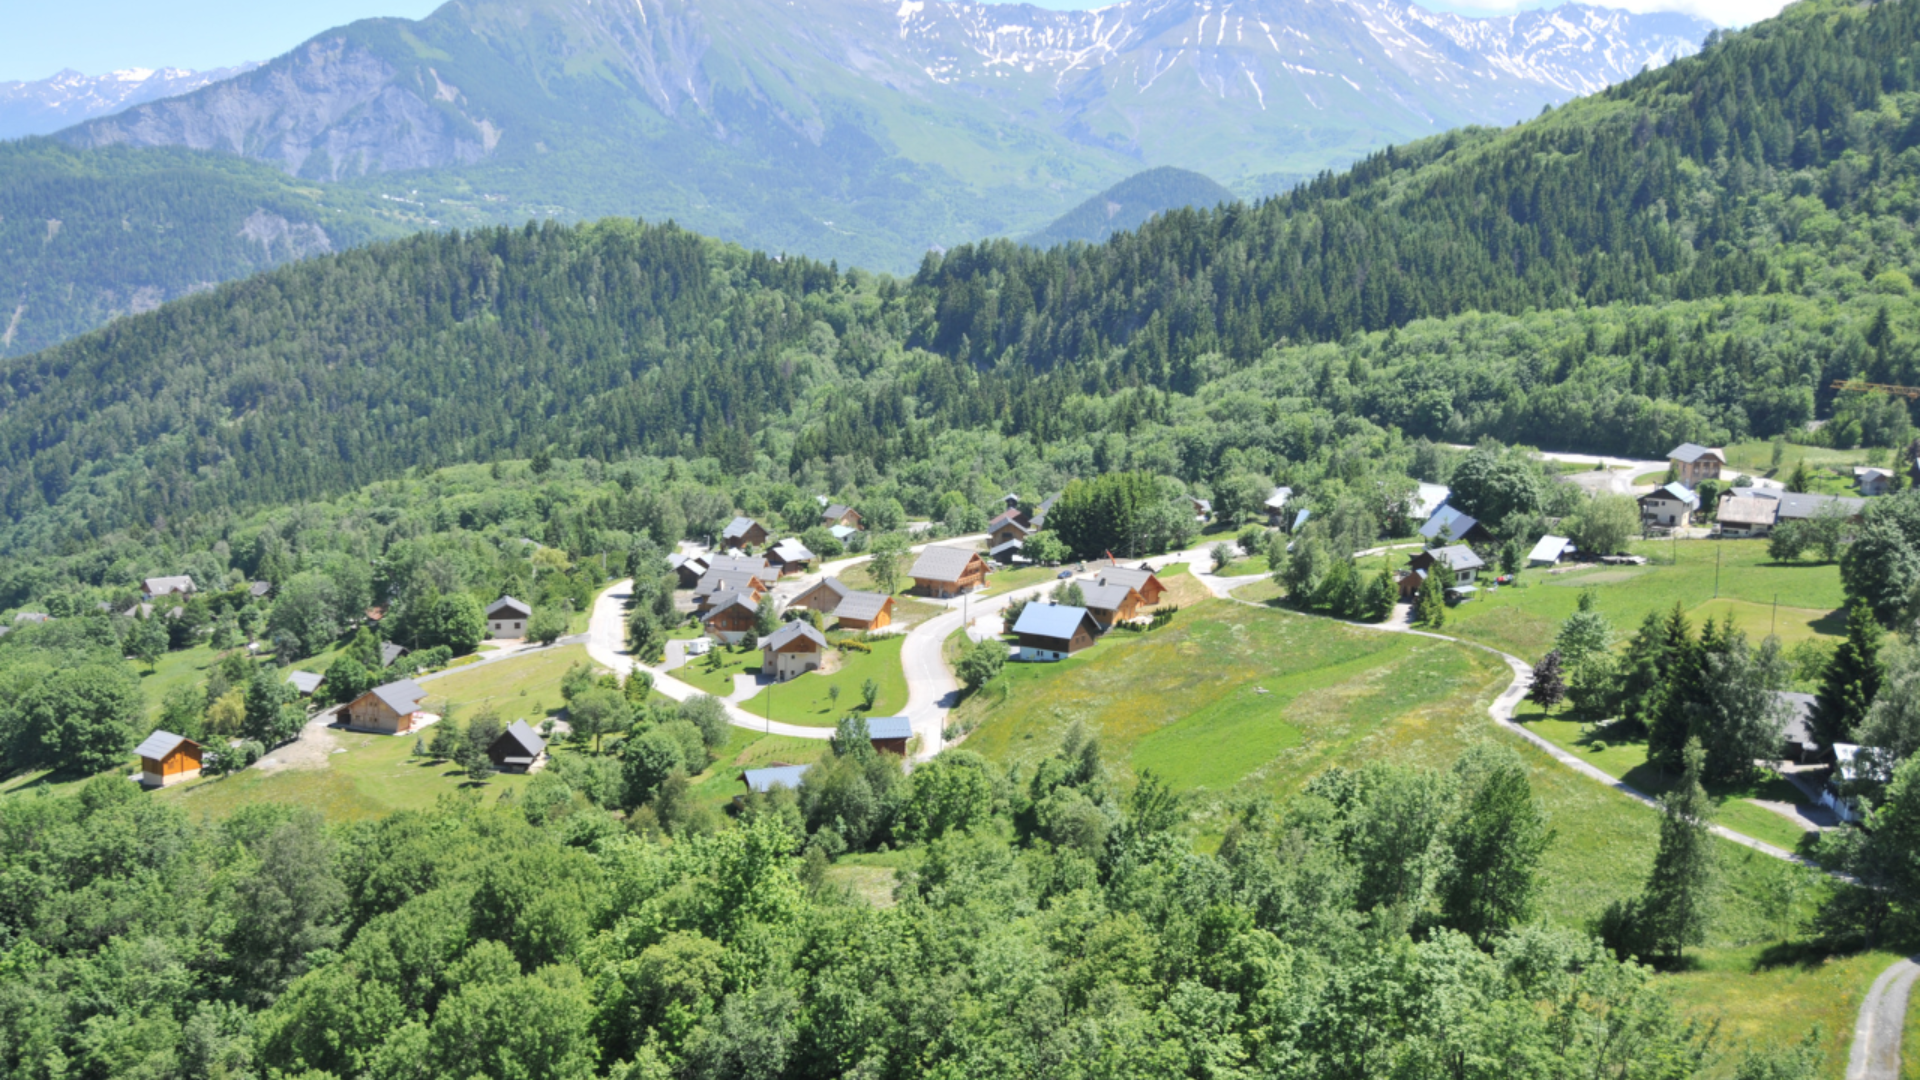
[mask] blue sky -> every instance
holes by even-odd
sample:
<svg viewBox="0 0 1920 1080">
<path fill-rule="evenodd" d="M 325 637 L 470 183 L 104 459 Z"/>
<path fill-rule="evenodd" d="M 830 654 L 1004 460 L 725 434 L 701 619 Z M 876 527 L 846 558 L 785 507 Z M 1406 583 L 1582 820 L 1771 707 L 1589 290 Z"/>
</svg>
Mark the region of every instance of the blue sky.
<svg viewBox="0 0 1920 1080">
<path fill-rule="evenodd" d="M 322 30 L 361 18 L 382 15 L 418 18 L 438 6 L 435 0 L 168 0 L 11 0 L 0 40 L 0 81 L 46 78 L 64 67 L 95 75 L 122 68 L 170 66 L 203 69 L 272 58 Z M 1725 25 L 1740 25 L 1777 12 L 1781 0 L 1612 0 L 1612 5 L 1638 10 L 1685 10 Z M 1540 0 L 1426 0 L 1429 7 L 1479 14 L 1541 6 Z M 1092 7 L 1109 0 L 1039 0 L 1044 6 L 1057 8 Z"/>
</svg>

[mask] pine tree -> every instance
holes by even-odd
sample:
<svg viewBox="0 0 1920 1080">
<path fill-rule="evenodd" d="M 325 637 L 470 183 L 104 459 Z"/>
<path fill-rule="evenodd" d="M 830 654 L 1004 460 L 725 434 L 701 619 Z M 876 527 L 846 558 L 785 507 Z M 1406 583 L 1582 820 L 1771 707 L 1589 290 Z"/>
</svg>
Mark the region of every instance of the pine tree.
<svg viewBox="0 0 1920 1080">
<path fill-rule="evenodd" d="M 1706 655 L 1720 646 L 1718 626 L 1710 618 L 1703 626 L 1698 641 L 1686 638 L 1686 622 L 1677 605 L 1668 622 L 1668 660 L 1659 710 L 1648 729 L 1648 758 L 1657 768 L 1676 771 L 1683 766 L 1683 750 L 1692 732 L 1692 717 L 1706 678 Z"/>
<path fill-rule="evenodd" d="M 1624 675 L 1622 715 L 1626 722 L 1644 732 L 1649 731 L 1660 710 L 1669 658 L 1668 646 L 1669 629 L 1658 613 L 1649 612 L 1629 644 L 1623 664 Z M 1676 606 L 1675 616 L 1685 623 Z"/>
<path fill-rule="evenodd" d="M 1436 566 L 1430 569 L 1422 581 L 1417 601 L 1417 616 L 1420 623 L 1431 630 L 1439 630 L 1444 626 L 1446 619 L 1446 609 L 1444 592 Z"/>
<path fill-rule="evenodd" d="M 1384 564 L 1372 580 L 1369 588 L 1368 615 L 1370 621 L 1383 622 L 1391 617 L 1397 600 L 1397 591 L 1390 568 Z"/>
<path fill-rule="evenodd" d="M 1786 483 L 1787 490 L 1792 493 L 1806 493 L 1811 484 L 1811 475 L 1803 455 L 1797 462 Z"/>
<path fill-rule="evenodd" d="M 1559 650 L 1552 650 L 1547 653 L 1535 668 L 1532 684 L 1528 696 L 1548 713 L 1565 699 L 1567 691 Z"/>
<path fill-rule="evenodd" d="M 1711 804 L 1700 782 L 1704 755 L 1698 740 L 1688 740 L 1682 749 L 1683 773 L 1680 783 L 1660 799 L 1663 816 L 1660 831 L 1660 843 L 1641 906 L 1643 939 L 1648 947 L 1672 961 L 1678 961 L 1685 947 L 1703 942 L 1711 911 L 1714 863 L 1710 832 Z"/>
<path fill-rule="evenodd" d="M 1878 658 L 1881 630 L 1866 601 L 1857 598 L 1847 613 L 1847 637 L 1838 647 L 1827 665 L 1818 695 L 1814 719 L 1819 740 L 1826 745 L 1849 741 L 1877 695 L 1882 675 Z"/>
</svg>

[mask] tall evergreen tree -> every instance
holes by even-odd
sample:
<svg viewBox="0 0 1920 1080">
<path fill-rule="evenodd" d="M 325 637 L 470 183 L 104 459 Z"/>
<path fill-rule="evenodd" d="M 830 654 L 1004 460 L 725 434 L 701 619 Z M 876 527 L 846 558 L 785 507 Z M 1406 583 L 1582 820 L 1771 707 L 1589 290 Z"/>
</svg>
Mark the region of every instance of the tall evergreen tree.
<svg viewBox="0 0 1920 1080">
<path fill-rule="evenodd" d="M 1690 732 L 1689 691 L 1699 683 L 1702 664 L 1702 642 L 1694 640 L 1680 605 L 1676 604 L 1663 626 L 1662 650 L 1665 658 L 1660 671 L 1660 686 L 1656 693 L 1657 707 L 1647 718 L 1649 760 L 1662 769 L 1675 769 L 1682 765 L 1682 752 Z M 1703 639 L 1711 634 L 1713 624 L 1709 619 L 1702 633 Z"/>
<path fill-rule="evenodd" d="M 1657 612 L 1649 612 L 1630 642 L 1623 662 L 1622 715 L 1625 722 L 1643 732 L 1648 731 L 1660 710 L 1669 657 L 1667 644 L 1670 630 Z M 1674 615 L 1684 624 L 1684 617 L 1676 606 Z"/>
<path fill-rule="evenodd" d="M 1430 630 L 1439 630 L 1444 626 L 1447 614 L 1444 596 L 1444 589 L 1440 582 L 1440 575 L 1430 570 L 1422 581 L 1418 595 L 1416 613 L 1419 622 Z"/>
<path fill-rule="evenodd" d="M 1710 830 L 1712 805 L 1701 784 L 1704 754 L 1698 741 L 1689 739 L 1682 749 L 1683 772 L 1680 784 L 1660 798 L 1663 815 L 1660 830 L 1660 841 L 1641 907 L 1643 941 L 1654 953 L 1677 962 L 1686 946 L 1702 943 L 1711 913 L 1715 863 Z"/>
<path fill-rule="evenodd" d="M 1817 698 L 1815 714 L 1816 735 L 1822 743 L 1850 742 L 1878 693 L 1882 674 L 1879 661 L 1881 629 L 1865 600 L 1856 599 L 1847 612 L 1847 636 L 1836 649 L 1826 668 Z"/>
</svg>

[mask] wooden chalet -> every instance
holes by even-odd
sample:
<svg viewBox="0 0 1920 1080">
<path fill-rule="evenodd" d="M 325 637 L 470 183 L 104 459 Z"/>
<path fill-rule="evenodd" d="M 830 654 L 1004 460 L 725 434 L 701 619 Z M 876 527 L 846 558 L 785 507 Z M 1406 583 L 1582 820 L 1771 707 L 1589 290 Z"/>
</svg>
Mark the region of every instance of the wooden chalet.
<svg viewBox="0 0 1920 1080">
<path fill-rule="evenodd" d="M 876 752 L 892 754 L 905 758 L 908 753 L 913 734 L 911 722 L 907 716 L 870 718 L 867 723 L 870 744 Z"/>
<path fill-rule="evenodd" d="M 348 729 L 393 735 L 404 734 L 437 720 L 438 716 L 424 711 L 421 706 L 426 696 L 425 691 L 412 679 L 403 679 L 374 687 L 345 706 Z"/>
<path fill-rule="evenodd" d="M 1035 662 L 1058 661 L 1093 645 L 1101 631 L 1093 615 L 1084 608 L 1035 601 L 1027 604 L 1013 628 L 1017 646 L 1016 659 Z"/>
<path fill-rule="evenodd" d="M 882 629 L 891 624 L 895 602 L 892 597 L 882 593 L 861 591 L 847 594 L 832 613 L 842 629 L 870 632 Z"/>
<path fill-rule="evenodd" d="M 757 598 L 740 592 L 728 591 L 714 596 L 711 605 L 702 618 L 702 624 L 709 636 L 732 645 L 737 644 L 749 633 L 753 632 L 757 616 Z"/>
<path fill-rule="evenodd" d="M 831 504 L 824 509 L 821 515 L 821 524 L 826 527 L 846 526 L 858 530 L 862 524 L 862 517 L 852 506 L 841 504 Z"/>
<path fill-rule="evenodd" d="M 821 666 L 828 644 L 823 634 L 803 619 L 788 622 L 761 642 L 762 673 L 778 681 L 786 681 L 799 675 L 818 670 Z"/>
<path fill-rule="evenodd" d="M 766 554 L 768 565 L 775 569 L 781 577 L 805 572 L 815 559 L 815 555 L 797 538 L 787 538 L 772 546 Z"/>
<path fill-rule="evenodd" d="M 505 773 L 532 773 L 544 768 L 548 761 L 545 740 L 523 720 L 516 720 L 488 746 L 487 753 L 496 770 Z"/>
<path fill-rule="evenodd" d="M 988 579 L 988 567 L 981 553 L 970 549 L 936 546 L 929 546 L 923 550 L 910 572 L 916 587 L 923 595 L 939 598 L 953 597 L 986 586 Z"/>
<path fill-rule="evenodd" d="M 149 787 L 163 787 L 193 779 L 201 774 L 203 750 L 201 744 L 184 736 L 161 730 L 155 730 L 134 750 L 141 763 L 140 783 Z"/>
<path fill-rule="evenodd" d="M 789 607 L 798 608 L 829 614 L 834 613 L 844 599 L 855 591 L 835 577 L 823 577 L 820 581 L 799 593 L 789 603 Z"/>
<path fill-rule="evenodd" d="M 1139 594 L 1140 602 L 1149 607 L 1159 604 L 1167 589 L 1151 568 L 1144 563 L 1136 568 L 1114 566 L 1099 570 L 1096 579 L 1099 584 L 1125 586 L 1134 590 Z"/>
<path fill-rule="evenodd" d="M 768 534 L 765 528 L 753 519 L 745 517 L 736 517 L 727 525 L 722 534 L 723 547 L 735 547 L 745 550 L 764 545 L 768 539 Z"/>
<path fill-rule="evenodd" d="M 1081 588 L 1086 608 L 1100 625 L 1103 630 L 1136 617 L 1139 613 L 1142 599 L 1140 593 L 1127 585 L 1117 584 L 1083 583 Z"/>
</svg>

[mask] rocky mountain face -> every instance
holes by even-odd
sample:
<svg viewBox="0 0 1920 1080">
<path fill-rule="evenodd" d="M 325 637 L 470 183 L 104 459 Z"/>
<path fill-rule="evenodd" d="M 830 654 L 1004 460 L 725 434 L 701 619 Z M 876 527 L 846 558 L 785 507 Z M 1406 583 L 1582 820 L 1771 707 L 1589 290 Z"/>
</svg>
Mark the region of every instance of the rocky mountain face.
<svg viewBox="0 0 1920 1080">
<path fill-rule="evenodd" d="M 50 133 L 93 117 L 109 114 L 145 102 L 185 94 L 244 72 L 258 65 L 251 64 L 201 71 L 176 68 L 118 70 L 101 76 L 88 76 L 68 68 L 44 80 L 0 82 L 0 140 Z"/>
</svg>

